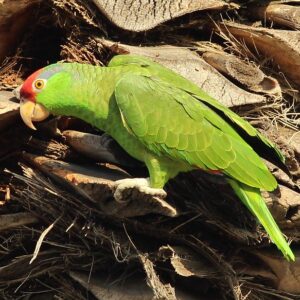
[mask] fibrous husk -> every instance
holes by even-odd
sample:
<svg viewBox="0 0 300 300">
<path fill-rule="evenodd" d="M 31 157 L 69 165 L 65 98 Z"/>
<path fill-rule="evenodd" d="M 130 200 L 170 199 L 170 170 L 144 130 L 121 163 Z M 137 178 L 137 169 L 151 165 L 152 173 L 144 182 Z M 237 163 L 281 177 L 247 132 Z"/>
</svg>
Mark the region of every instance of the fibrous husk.
<svg viewBox="0 0 300 300">
<path fill-rule="evenodd" d="M 41 0 L 33 0 L 35 1 L 27 0 L 5 0 L 0 3 L 0 64 L 6 56 L 13 51 L 19 41 L 20 37 L 25 30 L 27 25 L 30 21 L 30 18 L 32 14 L 33 5 L 37 4 Z"/>
<path fill-rule="evenodd" d="M 279 168 L 273 164 L 265 160 L 265 162 L 271 172 L 278 182 L 285 186 L 290 188 L 291 189 L 296 191 L 299 190 L 299 186 L 297 184 L 295 180 L 294 180 L 287 174 Z"/>
<path fill-rule="evenodd" d="M 272 126 L 264 133 L 277 145 L 278 145 L 282 152 L 285 157 L 285 162 L 289 170 L 293 177 L 295 185 L 298 185 L 298 191 L 300 184 L 299 178 L 300 180 L 300 165 L 299 161 L 300 157 L 300 151 L 299 147 L 300 143 L 300 136 L 299 131 L 285 127 L 279 126 L 276 127 Z M 296 118 L 295 126 L 298 122 Z M 296 115 L 297 117 L 297 112 Z"/>
<path fill-rule="evenodd" d="M 53 7 L 60 9 L 61 13 L 57 11 L 57 15 L 58 21 L 63 23 L 70 20 L 73 24 L 74 28 L 78 29 L 75 24 L 79 21 L 83 21 L 90 26 L 103 30 L 102 24 L 102 20 L 99 20 L 99 18 L 96 18 L 94 7 L 90 8 L 91 3 L 87 3 L 86 1 L 78 0 L 71 0 L 67 1 L 63 0 L 51 0 Z M 93 60 L 95 64 L 98 64 L 97 60 Z"/>
<path fill-rule="evenodd" d="M 146 254 L 139 253 L 139 255 L 138 255 L 147 277 L 147 285 L 150 286 L 154 294 L 154 298 L 152 299 L 165 299 L 176 300 L 177 298 L 175 294 L 175 290 L 169 283 L 163 284 L 155 271 L 153 262 L 152 262 Z"/>
<path fill-rule="evenodd" d="M 264 263 L 266 265 L 272 270 L 273 275 L 273 284 L 276 289 L 295 294 L 300 294 L 300 263 L 298 251 L 294 249 L 296 257 L 296 261 L 291 263 L 287 261 L 276 253 L 265 252 L 263 251 L 257 252 L 254 254 L 261 259 Z"/>
<path fill-rule="evenodd" d="M 116 300 L 153 300 L 154 295 L 150 288 L 146 285 L 144 277 L 133 276 L 129 278 L 123 283 L 113 282 L 113 280 L 110 280 L 101 274 L 95 274 L 90 280 L 88 274 L 80 272 L 70 272 L 70 276 L 77 282 L 83 286 L 91 292 L 97 299 L 101 300 L 105 299 Z"/>
<path fill-rule="evenodd" d="M 177 210 L 164 200 L 156 197 L 147 197 L 137 190 L 133 188 L 131 200 L 121 202 L 115 201 L 113 195 L 116 188 L 116 181 L 130 177 L 132 177 L 124 171 L 113 166 L 109 167 L 108 164 L 105 166 L 83 166 L 52 159 L 46 157 L 24 154 L 25 158 L 35 165 L 38 168 L 57 181 L 64 185 L 68 185 L 82 195 L 97 204 L 106 214 L 112 215 L 116 215 L 120 217 L 129 217 L 140 216 L 151 213 L 156 213 L 168 216 L 177 216 Z"/>
<path fill-rule="evenodd" d="M 37 172 L 27 167 L 23 166 L 26 177 L 14 174 L 15 178 L 25 183 L 26 187 L 19 188 L 14 198 L 19 201 L 32 212 L 41 216 L 40 230 L 44 224 L 55 224 L 41 245 L 40 250 L 32 264 L 28 264 L 33 255 L 25 255 L 22 260 L 9 261 L 6 268 L 0 268 L 0 275 L 6 275 L 0 278 L 4 281 L 11 280 L 16 283 L 22 281 L 25 275 L 30 272 L 30 280 L 48 271 L 56 273 L 60 271 L 64 264 L 61 258 L 62 254 L 69 261 L 68 266 L 74 266 L 80 270 L 87 271 L 92 268 L 94 278 L 94 270 L 102 270 L 107 267 L 106 261 L 110 261 L 111 247 L 118 263 L 131 262 L 137 259 L 143 266 L 154 294 L 163 299 L 160 295 L 173 293 L 169 284 L 160 280 L 159 275 L 150 256 L 138 250 L 138 248 L 147 248 L 152 243 L 156 244 L 160 240 L 164 241 L 168 239 L 182 243 L 187 243 L 179 235 L 169 233 L 165 225 L 158 227 L 150 222 L 146 224 L 137 220 L 132 221 L 119 219 L 118 216 L 107 218 L 88 201 L 84 201 L 79 195 L 58 189 L 59 188 Z M 200 253 L 207 253 L 208 257 L 216 255 L 215 265 L 222 264 L 221 274 L 229 272 L 226 263 L 203 242 L 191 236 L 186 241 Z M 16 265 L 23 265 L 24 263 L 29 265 L 25 268 L 18 270 L 16 277 L 12 280 L 13 269 Z M 137 237 L 135 232 L 151 237 L 146 244 Z M 111 231 L 105 229 L 107 222 L 111 222 L 120 228 L 120 232 L 116 228 Z M 184 297 L 184 293 L 178 293 L 178 299 L 189 299 L 195 299 L 189 296 Z M 31 238 L 31 243 L 35 243 L 40 231 L 35 232 L 34 238 Z M 90 208 L 97 218 L 89 220 Z M 29 228 L 25 228 L 23 234 L 32 234 Z M 122 232 L 126 225 L 126 235 Z M 134 247 L 135 255 L 131 252 Z M 157 256 L 150 254 L 153 259 Z M 120 281 L 122 275 L 118 274 Z M 49 256 L 50 258 L 51 265 L 49 265 Z"/>
<path fill-rule="evenodd" d="M 152 298 L 155 293 L 159 297 L 173 297 L 173 287 L 177 299 L 207 299 L 269 300 L 278 297 L 284 299 L 297 299 L 297 295 L 288 292 L 300 293 L 296 290 L 298 261 L 294 266 L 285 263 L 276 248 L 269 240 L 265 232 L 220 177 L 201 173 L 181 174 L 166 186 L 170 208 L 180 213 L 175 217 L 163 212 L 140 199 L 125 206 L 114 204 L 112 197 L 114 180 L 103 178 L 107 172 L 98 177 L 94 175 L 103 169 L 135 177 L 140 170 L 123 167 L 125 171 L 112 164 L 100 165 L 90 159 L 93 155 L 86 149 L 86 157 L 67 145 L 61 133 L 69 129 L 99 134 L 97 130 L 78 123 L 55 118 L 38 125 L 38 132 L 27 131 L 24 125 L 11 123 L 1 134 L 0 154 L 3 166 L 10 169 L 13 173 L 0 173 L 1 181 L 1 213 L 12 215 L 27 213 L 34 216 L 38 222 L 31 225 L 21 218 L 23 225 L 15 227 L 18 223 L 11 222 L 13 227 L 1 233 L 0 299 L 17 299 L 26 295 L 27 299 L 41 300 L 46 288 L 56 298 L 83 300 L 94 297 L 113 299 Z M 48 35 L 41 32 L 36 37 L 36 43 L 26 40 L 25 46 L 36 47 L 36 52 L 18 52 L 16 58 L 19 62 L 22 55 L 26 59 L 13 67 L 24 77 L 38 66 L 28 64 L 37 59 L 41 66 L 59 59 L 105 65 L 112 54 L 129 52 L 145 55 L 174 69 L 191 79 L 217 98 L 225 98 L 227 105 L 239 105 L 237 98 L 242 99 L 241 104 L 265 102 L 271 94 L 258 95 L 244 91 L 246 84 L 235 75 L 238 68 L 228 70 L 227 79 L 201 59 L 199 48 L 191 46 L 203 39 L 209 40 L 211 35 L 198 25 L 203 23 L 203 14 L 195 14 L 167 23 L 150 32 L 137 34 L 120 31 L 102 16 L 89 1 L 76 0 L 68 1 L 46 1 L 50 7 L 56 3 L 54 10 L 58 17 L 57 22 L 63 31 L 59 32 L 60 44 L 54 47 L 61 54 L 55 58 L 46 56 L 54 51 L 40 51 L 40 38 Z M 287 190 L 283 186 L 281 197 L 272 199 L 271 208 L 288 236 L 293 239 L 292 248 L 298 257 L 299 235 L 293 224 L 298 224 L 299 204 L 294 201 L 296 193 L 295 179 L 299 178 L 296 170 L 299 154 L 297 135 L 280 132 L 276 135 L 287 137 L 288 143 L 278 143 L 280 148 L 287 148 L 288 164 L 292 169 L 293 179 L 284 178 L 279 182 L 294 191 Z M 270 126 L 271 119 L 255 106 L 250 112 L 249 107 L 243 106 L 245 116 Z M 285 105 L 289 99 L 281 98 L 268 102 L 275 117 L 282 118 L 277 107 Z M 36 157 L 14 156 L 12 160 L 3 155 L 13 153 L 22 150 L 39 155 L 39 162 Z M 103 40 L 101 23 L 105 23 L 111 32 L 105 38 L 117 41 L 123 40 L 123 45 Z M 171 47 L 169 36 L 174 34 L 182 37 Z M 265 255 L 279 262 L 277 269 L 274 264 L 258 256 Z M 95 200 L 108 195 L 110 199 L 100 205 Z M 266 77 L 274 73 L 274 69 L 262 68 Z M 31 160 L 32 169 L 17 163 Z M 12 198 L 7 202 L 4 193 L 8 187 Z M 8 69 L 2 68 L 0 74 L 9 77 Z M 261 55 L 259 63 L 269 59 L 266 51 L 266 57 Z M 70 270 L 75 270 L 81 274 L 76 278 Z M 261 79 L 261 72 L 256 72 L 256 80 Z M 290 54 L 287 46 L 287 52 L 281 51 L 282 56 Z M 35 260 L 29 265 L 34 253 Z M 294 155 L 288 156 L 291 148 Z M 32 135 L 28 143 L 24 140 Z M 282 89 L 284 98 L 287 90 Z M 288 277 L 295 276 L 288 283 Z M 42 57 L 34 56 L 43 52 Z M 197 22 L 189 22 L 193 17 Z M 215 43 L 223 43 L 218 38 Z M 166 257 L 159 256 L 162 251 Z M 88 148 L 96 145 L 88 144 Z M 146 279 L 151 287 L 147 287 Z M 217 22 L 216 14 L 213 19 Z"/>
<path fill-rule="evenodd" d="M 99 248 L 99 244 L 94 245 L 96 239 L 100 238 L 95 236 L 99 230 L 97 226 L 103 227 L 105 223 L 101 221 L 103 217 L 91 204 L 91 202 L 78 198 L 79 194 L 73 192 L 72 196 L 65 192 L 63 192 L 45 178 L 44 179 L 33 170 L 23 167 L 24 172 L 27 176 L 27 179 L 17 174 L 13 175 L 25 182 L 29 187 L 18 189 L 17 195 L 17 199 L 23 203 L 24 207 L 30 208 L 29 210 L 39 214 L 41 217 L 48 224 L 60 217 L 60 213 L 65 215 L 53 228 L 46 239 L 41 246 L 41 250 L 36 259 L 30 266 L 17 273 L 15 278 L 16 282 L 22 281 L 22 276 L 23 272 L 31 272 L 31 277 L 32 279 L 46 271 L 55 273 L 60 271 L 65 266 L 60 258 L 62 253 L 65 253 L 63 255 L 68 257 L 74 255 L 74 251 L 79 251 L 84 258 L 92 252 L 84 247 L 77 248 L 83 243 L 71 245 L 68 244 L 62 247 L 54 247 L 51 254 L 45 250 L 45 246 L 54 245 L 62 238 L 64 239 L 64 244 L 69 231 L 72 237 L 74 238 L 74 234 L 81 236 L 86 232 L 88 243 L 94 250 Z M 216 274 L 220 274 L 221 278 L 227 278 L 229 275 L 229 279 L 234 288 L 238 288 L 238 282 L 234 278 L 234 274 L 230 268 L 230 261 L 226 262 L 219 256 L 218 252 L 208 247 L 205 241 L 206 240 L 205 235 L 206 230 L 201 231 L 202 226 L 210 228 L 209 223 L 213 226 L 215 222 L 220 222 L 220 220 L 215 220 L 216 215 L 211 211 L 207 213 L 203 209 L 201 212 L 200 207 L 201 203 L 196 202 L 193 208 L 194 213 L 200 212 L 201 213 L 194 218 L 188 219 L 182 224 L 179 223 L 172 231 L 163 222 L 160 226 L 160 221 L 159 223 L 148 226 L 143 218 L 140 223 L 137 219 L 126 225 L 126 229 L 130 224 L 130 231 L 134 233 L 137 229 L 140 234 L 146 234 L 148 242 L 146 244 L 143 239 L 140 241 L 136 236 L 134 239 L 134 243 L 140 247 L 148 247 L 154 241 L 153 238 L 163 240 L 173 240 L 172 245 L 172 251 L 166 251 L 170 254 L 169 257 L 174 257 L 176 263 L 173 265 L 177 266 L 177 272 L 178 270 L 178 262 L 182 263 L 190 276 L 184 276 L 187 278 L 191 277 L 208 278 L 215 278 Z M 86 220 L 87 224 L 86 226 L 82 227 L 82 217 L 85 216 L 84 221 L 91 208 L 93 211 L 93 215 L 97 215 L 96 221 L 97 225 L 89 224 L 90 220 Z M 114 230 L 110 233 L 100 231 L 100 234 L 109 244 L 109 240 L 119 234 L 119 230 Z M 9 264 L 8 267 L 0 271 L 5 272 L 4 281 L 9 279 L 13 274 L 14 265 Z M 180 244 L 184 244 L 193 249 L 197 254 L 187 249 L 184 251 L 176 247 L 174 241 Z M 198 238 L 192 234 L 182 234 L 185 232 L 184 227 L 188 227 L 200 234 Z M 118 241 L 118 243 L 113 245 L 117 247 L 121 247 L 122 250 L 116 250 L 118 254 L 119 252 L 126 253 L 126 246 L 123 245 L 124 242 Z M 231 248 L 230 243 L 224 243 L 223 234 L 219 234 L 221 248 L 222 246 Z M 159 287 L 160 286 L 154 278 L 152 282 L 158 296 L 161 291 Z M 105 266 L 105 262 L 99 261 L 98 263 L 95 257 L 95 267 Z M 209 256 L 212 266 L 211 273 L 207 268 L 210 264 L 206 263 L 205 261 Z M 153 274 L 149 271 L 153 270 L 153 262 L 151 258 L 148 270 L 148 274 Z M 203 261 L 203 266 L 198 269 L 196 263 L 193 263 L 194 259 L 198 263 Z M 115 222 L 119 222 L 119 215 L 117 215 L 109 221 Z M 28 264 L 28 263 L 32 257 L 31 255 L 27 255 L 24 262 Z M 189 179 L 186 183 L 182 183 L 178 188 L 181 189 L 189 183 Z M 203 223 L 199 227 L 198 218 L 200 219 L 204 217 Z M 48 262 L 51 256 L 52 264 L 50 269 Z M 187 196 L 183 189 L 180 194 L 185 197 Z M 15 264 L 22 265 L 22 261 L 18 260 Z M 105 252 L 99 251 L 98 256 L 101 252 L 105 257 Z M 206 253 L 205 258 L 202 258 L 202 253 Z M 209 188 L 206 184 L 204 192 Z M 64 169 L 62 174 L 68 174 Z M 179 292 L 177 299 L 181 299 Z M 213 235 L 217 234 L 217 232 L 212 231 Z M 230 250 L 232 256 L 236 255 Z M 256 287 L 251 287 L 254 292 Z M 179 256 L 183 260 L 181 260 L 175 256 Z M 208 216 L 207 222 L 205 220 L 206 216 Z M 220 224 L 220 226 L 225 226 L 226 224 Z M 189 200 L 194 202 L 194 198 Z M 179 272 L 184 272 L 182 268 Z M 165 286 L 165 281 L 161 283 Z M 177 289 L 175 289 L 176 295 L 177 297 Z M 52 170 L 54 169 L 52 162 Z M 230 232 L 234 227 L 230 228 Z M 94 274 L 91 278 L 95 278 Z M 193 185 L 196 188 L 195 182 Z M 127 223 L 129 221 L 123 220 Z M 148 236 L 152 237 L 150 240 Z M 230 257 L 234 260 L 236 258 Z M 80 268 L 83 267 L 81 263 Z M 241 293 L 244 295 L 245 291 Z M 53 244 L 53 238 L 55 242 Z M 201 256 L 197 258 L 199 254 Z M 224 209 L 224 204 L 222 206 Z M 190 299 L 194 298 L 186 298 Z"/>
<path fill-rule="evenodd" d="M 207 50 L 202 55 L 203 59 L 219 71 L 234 80 L 239 82 L 243 86 L 247 89 L 253 92 L 266 94 L 275 96 L 276 97 L 281 97 L 281 89 L 279 84 L 277 80 L 271 77 L 266 75 L 256 66 L 252 63 L 246 62 L 235 56 L 221 51 L 217 51 Z"/>
<path fill-rule="evenodd" d="M 191 250 L 184 247 L 178 246 L 173 246 L 167 245 L 169 246 L 163 246 L 159 248 L 158 255 L 160 257 L 164 260 L 169 260 L 172 266 L 177 274 L 184 277 L 188 277 L 192 276 L 200 278 L 212 278 L 218 274 L 218 271 L 213 267 L 205 260 L 198 256 Z"/>
<path fill-rule="evenodd" d="M 257 56 L 264 56 L 273 59 L 275 65 L 290 79 L 300 85 L 300 32 L 294 31 L 261 28 L 230 22 L 224 22 L 218 24 L 216 27 L 217 30 L 226 36 L 233 37 L 242 44 L 246 44 L 249 49 Z"/>
<path fill-rule="evenodd" d="M 67 145 L 57 141 L 53 139 L 45 141 L 32 137 L 28 142 L 26 145 L 26 148 L 29 149 L 34 152 L 42 153 L 47 157 L 54 159 L 63 160 L 75 159 L 77 158 Z"/>
<path fill-rule="evenodd" d="M 229 3 L 219 0 L 196 1 L 188 0 L 176 0 L 172 1 L 166 0 L 157 1 L 137 0 L 93 0 L 93 1 L 104 15 L 112 22 L 116 25 L 124 29 L 132 31 L 143 31 L 151 29 L 161 23 L 192 12 L 204 10 L 223 10 L 230 7 Z"/>
<path fill-rule="evenodd" d="M 35 277 L 42 274 L 44 269 L 48 269 L 48 271 L 63 271 L 63 265 L 58 266 L 53 265 L 53 261 L 57 260 L 62 262 L 62 260 L 59 256 L 59 252 L 52 251 L 48 251 L 42 252 L 42 250 L 39 254 L 39 260 L 30 265 L 29 262 L 31 258 L 31 255 L 23 255 L 13 260 L 8 262 L 4 265 L 0 266 L 0 285 L 2 285 L 9 281 L 12 284 L 20 282 L 21 278 L 25 276 L 30 273 L 32 277 Z"/>
<path fill-rule="evenodd" d="M 264 193 L 265 198 L 268 205 L 274 217 L 278 223 L 282 228 L 298 228 L 300 225 L 300 195 L 296 192 L 285 186 L 280 186 L 280 196 L 273 193 Z"/>
<path fill-rule="evenodd" d="M 300 30 L 300 7 L 290 5 L 282 4 L 277 2 L 273 3 L 272 2 L 266 5 L 263 5 L 250 8 L 249 13 L 262 20 L 267 20 L 280 25 L 296 30 Z"/>
<path fill-rule="evenodd" d="M 3 231 L 22 226 L 27 225 L 38 223 L 38 218 L 32 214 L 27 212 L 20 212 L 20 213 L 0 215 L 0 231 Z"/>
<path fill-rule="evenodd" d="M 90 279 L 88 274 L 83 272 L 79 272 L 71 271 L 70 276 L 77 282 L 92 293 L 98 300 L 108 299 L 111 300 L 154 300 L 154 294 L 150 287 L 146 284 L 144 276 L 139 276 L 138 274 L 132 275 L 125 279 L 113 281 L 102 274 L 95 274 Z M 189 291 L 178 288 L 176 291 L 176 299 L 181 300 L 207 300 L 207 298 L 194 294 Z M 170 297 L 165 299 L 171 299 Z"/>
</svg>

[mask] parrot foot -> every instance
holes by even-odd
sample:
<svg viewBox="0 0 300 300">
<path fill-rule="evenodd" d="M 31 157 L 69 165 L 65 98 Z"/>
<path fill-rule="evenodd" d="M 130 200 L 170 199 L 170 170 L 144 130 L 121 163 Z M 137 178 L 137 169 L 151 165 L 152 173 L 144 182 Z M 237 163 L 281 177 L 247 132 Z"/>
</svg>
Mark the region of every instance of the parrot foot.
<svg viewBox="0 0 300 300">
<path fill-rule="evenodd" d="M 130 178 L 126 179 L 119 180 L 115 182 L 116 188 L 114 193 L 114 197 L 116 201 L 121 203 L 130 201 L 133 198 L 143 198 L 143 199 L 147 198 L 151 199 L 152 198 L 157 198 L 162 199 L 166 198 L 167 194 L 163 189 L 151 188 L 150 186 L 150 182 L 149 178 Z"/>
</svg>

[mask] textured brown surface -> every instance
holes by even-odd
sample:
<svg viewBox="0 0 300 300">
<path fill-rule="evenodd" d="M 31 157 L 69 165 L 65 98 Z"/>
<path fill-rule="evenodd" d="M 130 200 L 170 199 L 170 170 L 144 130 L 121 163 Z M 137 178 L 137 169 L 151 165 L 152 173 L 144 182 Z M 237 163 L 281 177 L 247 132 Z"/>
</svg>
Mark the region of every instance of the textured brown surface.
<svg viewBox="0 0 300 300">
<path fill-rule="evenodd" d="M 294 228 L 300 226 L 300 194 L 285 186 L 280 186 L 280 195 L 276 195 L 273 193 L 268 193 L 264 192 L 265 199 L 275 219 L 282 228 Z"/>
<path fill-rule="evenodd" d="M 38 221 L 39 221 L 37 217 L 27 212 L 20 212 L 22 213 L 8 214 L 0 215 L 0 232 L 14 228 L 33 224 L 38 223 Z"/>
<path fill-rule="evenodd" d="M 300 292 L 300 264 L 299 253 L 300 252 L 296 251 L 296 259 L 295 263 L 291 264 L 285 260 L 276 253 L 272 255 L 271 253 L 261 252 L 257 254 L 260 259 L 272 270 L 273 274 L 275 274 L 275 278 L 274 283 L 277 289 L 290 292 L 290 293 L 299 294 Z"/>
<path fill-rule="evenodd" d="M 0 76 L 1 88 L 11 90 L 19 82 L 37 68 L 61 59 L 68 61 L 104 65 L 116 54 L 130 52 L 147 56 L 186 76 L 228 106 L 251 103 L 234 109 L 270 138 L 285 154 L 288 167 L 293 176 L 289 178 L 274 166 L 270 166 L 280 185 L 281 195 L 277 192 L 267 196 L 267 201 L 283 232 L 292 242 L 291 246 L 297 257 L 296 263 L 288 263 L 256 220 L 220 176 L 198 171 L 182 174 L 168 182 L 165 188 L 168 196 L 160 201 L 151 201 L 132 187 L 125 201 L 116 203 L 114 197 L 116 173 L 124 177 L 147 177 L 146 169 L 138 167 L 120 167 L 107 162 L 106 157 L 95 156 L 101 132 L 79 120 L 69 117 L 56 117 L 36 125 L 37 131 L 25 128 L 24 123 L 11 121 L 0 134 L 0 225 L 4 225 L 0 237 L 0 298 L 6 300 L 25 298 L 29 300 L 72 299 L 80 300 L 93 299 L 140 299 L 217 300 L 246 300 L 299 299 L 299 280 L 300 204 L 298 183 L 300 179 L 300 158 L 298 126 L 299 85 L 292 83 L 290 72 L 297 73 L 297 57 L 293 53 L 299 51 L 299 34 L 277 23 L 260 21 L 248 14 L 254 1 L 240 1 L 241 8 L 234 11 L 209 11 L 197 12 L 166 22 L 133 10 L 128 13 L 138 14 L 139 28 L 151 24 L 157 28 L 147 32 L 132 33 L 115 26 L 92 1 L 78 0 L 48 0 L 42 2 L 31 14 L 37 21 L 23 27 L 26 32 L 14 58 L 1 65 Z M 276 78 L 283 96 L 252 89 L 266 77 Z M 225 20 L 236 22 L 221 29 L 229 35 L 232 27 L 231 40 L 212 31 L 208 24 L 220 24 Z M 125 26 L 135 26 L 137 20 L 118 10 L 111 18 L 126 21 Z M 210 56 L 209 64 L 203 60 L 202 55 L 213 50 L 225 51 L 224 56 Z M 67 130 L 72 132 L 76 147 L 69 146 L 63 133 Z M 0 113 L 0 129 L 4 117 L 11 109 L 5 110 L 3 102 Z M 157 5 L 167 1 L 148 1 L 153 11 Z M 164 15 L 176 18 L 180 7 Z M 194 1 L 192 5 L 210 4 L 214 2 Z M 259 71 L 241 63 L 258 66 Z M 272 128 L 279 128 L 269 135 Z M 154 22 L 164 23 L 157 27 Z"/>
<path fill-rule="evenodd" d="M 296 31 L 280 30 L 261 28 L 257 28 L 245 25 L 229 22 L 220 25 L 221 30 L 225 35 L 230 34 L 243 43 L 245 43 L 257 56 L 263 55 L 274 60 L 274 63 L 279 66 L 282 71 L 293 81 L 298 84 L 300 84 L 300 32 Z"/>
<path fill-rule="evenodd" d="M 299 30 L 300 28 L 300 8 L 296 6 L 274 3 L 275 4 L 270 3 L 269 5 L 260 7 L 253 8 L 253 9 L 249 11 L 254 13 L 255 17 L 256 15 L 263 20 L 267 20 L 272 22 L 276 24 L 282 25 L 292 29 Z"/>
<path fill-rule="evenodd" d="M 157 197 L 150 197 L 145 195 L 135 188 L 128 188 L 129 200 L 120 202 L 114 199 L 114 193 L 117 186 L 115 181 L 132 177 L 124 171 L 116 167 L 100 166 L 94 167 L 87 165 L 80 165 L 47 158 L 47 157 L 24 154 L 25 158 L 57 182 L 70 187 L 81 195 L 97 204 L 106 214 L 121 217 L 129 217 L 142 216 L 150 213 L 154 213 L 173 217 L 177 215 L 176 209 L 166 201 Z"/>
<path fill-rule="evenodd" d="M 223 1 L 215 0 L 199 0 L 195 1 L 191 0 L 157 0 L 159 1 L 151 0 L 99 0 L 92 0 L 108 18 L 108 19 L 121 28 L 132 31 L 142 31 L 150 29 L 161 23 L 172 19 L 195 11 L 206 10 L 219 10 L 230 6 Z"/>
<path fill-rule="evenodd" d="M 224 52 L 210 51 L 206 51 L 202 56 L 205 61 L 211 65 L 216 69 L 222 73 L 239 82 L 243 86 L 247 89 L 251 91 L 270 95 L 279 96 L 281 95 L 281 89 L 279 84 L 277 80 L 271 77 L 266 75 L 256 66 L 248 62 L 244 61 L 233 55 L 228 54 Z"/>
<path fill-rule="evenodd" d="M 30 21 L 30 17 L 32 13 L 28 8 L 40 1 L 36 0 L 32 1 L 28 0 L 4 0 L 0 5 L 0 62 L 13 50 L 19 40 L 20 37 L 25 30 L 27 25 Z"/>
<path fill-rule="evenodd" d="M 19 103 L 11 101 L 12 98 L 14 98 L 13 94 L 10 92 L 4 91 L 0 91 L 0 131 L 2 131 L 8 127 L 13 124 L 20 118 L 19 115 Z"/>
</svg>

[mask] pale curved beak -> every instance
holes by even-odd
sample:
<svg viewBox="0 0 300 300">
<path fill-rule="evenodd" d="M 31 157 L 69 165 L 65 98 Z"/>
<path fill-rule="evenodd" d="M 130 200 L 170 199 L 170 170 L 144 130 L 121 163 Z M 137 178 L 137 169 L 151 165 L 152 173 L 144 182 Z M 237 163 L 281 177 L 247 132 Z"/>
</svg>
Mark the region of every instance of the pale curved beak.
<svg viewBox="0 0 300 300">
<path fill-rule="evenodd" d="M 46 119 L 49 115 L 49 112 L 42 104 L 36 103 L 32 101 L 21 99 L 20 104 L 20 114 L 22 119 L 26 125 L 30 128 L 34 130 L 36 130 L 35 126 L 33 125 L 32 121 L 42 121 Z"/>
</svg>

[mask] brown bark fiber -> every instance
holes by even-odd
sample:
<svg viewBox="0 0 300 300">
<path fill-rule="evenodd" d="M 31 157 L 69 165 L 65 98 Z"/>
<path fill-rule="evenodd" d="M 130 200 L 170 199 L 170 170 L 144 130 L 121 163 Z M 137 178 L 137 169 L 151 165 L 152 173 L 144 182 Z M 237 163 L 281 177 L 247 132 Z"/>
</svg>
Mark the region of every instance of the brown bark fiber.
<svg viewBox="0 0 300 300">
<path fill-rule="evenodd" d="M 235 1 L 235 5 L 227 1 L 155 0 L 92 0 L 0 1 L 0 272 L 0 298 L 6 300 L 25 298 L 29 300 L 75 299 L 80 300 L 158 299 L 201 300 L 246 300 L 299 299 L 300 273 L 300 193 L 300 137 L 299 133 L 300 39 L 298 28 L 300 1 L 281 1 L 271 2 Z M 113 56 L 120 54 L 131 54 L 145 56 L 171 69 L 190 80 L 216 99 L 245 118 L 272 141 L 286 157 L 286 172 L 270 162 L 265 163 L 280 185 L 274 192 L 262 192 L 270 211 L 291 245 L 296 257 L 295 263 L 287 262 L 249 211 L 239 200 L 222 175 L 211 174 L 200 170 L 180 174 L 166 184 L 164 193 L 150 195 L 133 186 L 126 188 L 122 200 L 115 195 L 118 180 L 149 177 L 145 164 L 132 158 L 107 134 L 78 119 L 66 116 L 51 116 L 43 122 L 35 124 L 38 130 L 33 131 L 25 127 L 19 115 L 19 105 L 12 92 L 28 75 L 37 69 L 59 60 L 105 66 Z M 265 158 L 274 162 L 268 153 L 253 142 L 253 149 Z"/>
</svg>

